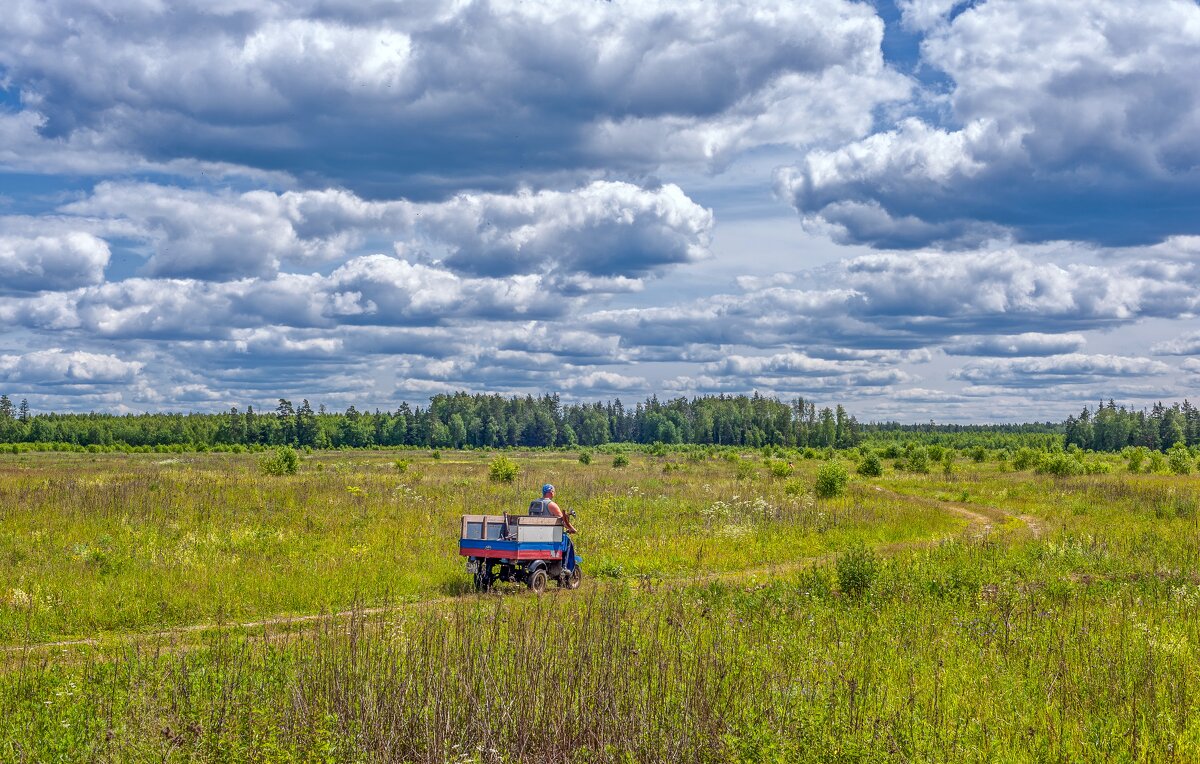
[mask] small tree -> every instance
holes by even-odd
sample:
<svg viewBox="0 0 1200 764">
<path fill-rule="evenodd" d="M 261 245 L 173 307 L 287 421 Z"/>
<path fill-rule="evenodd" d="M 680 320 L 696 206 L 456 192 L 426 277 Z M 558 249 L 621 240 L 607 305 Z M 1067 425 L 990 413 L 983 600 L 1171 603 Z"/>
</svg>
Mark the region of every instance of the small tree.
<svg viewBox="0 0 1200 764">
<path fill-rule="evenodd" d="M 1186 446 L 1181 442 L 1176 442 L 1167 452 L 1168 465 L 1172 473 L 1179 475 L 1187 475 L 1191 473 L 1193 465 L 1193 461 L 1190 453 Z"/>
<path fill-rule="evenodd" d="M 859 464 L 857 470 L 858 474 L 867 477 L 880 477 L 883 473 L 883 468 L 882 461 L 876 453 L 872 452 L 866 455 Z"/>
<path fill-rule="evenodd" d="M 856 540 L 841 554 L 837 557 L 836 568 L 839 589 L 848 596 L 858 598 L 867 593 L 871 587 L 878 573 L 878 560 L 874 552 L 863 544 L 862 540 Z"/>
<path fill-rule="evenodd" d="M 623 454 L 617 454 L 614 458 L 612 464 L 613 468 L 622 468 L 628 466 L 629 460 L 627 456 Z"/>
<path fill-rule="evenodd" d="M 520 471 L 519 465 L 501 454 L 491 461 L 488 472 L 489 480 L 494 482 L 512 483 Z"/>
<path fill-rule="evenodd" d="M 841 462 L 831 461 L 824 465 L 818 470 L 816 478 L 815 493 L 820 498 L 831 498 L 843 495 L 849 480 L 849 475 L 847 469 Z"/>
<path fill-rule="evenodd" d="M 291 446 L 282 446 L 261 458 L 259 463 L 260 469 L 264 474 L 276 476 L 292 475 L 297 473 L 300 461 L 299 455 Z"/>
<path fill-rule="evenodd" d="M 586 465 L 590 465 L 592 458 L 592 451 L 585 449 L 580 452 L 578 456 L 578 460 L 581 464 Z"/>
</svg>

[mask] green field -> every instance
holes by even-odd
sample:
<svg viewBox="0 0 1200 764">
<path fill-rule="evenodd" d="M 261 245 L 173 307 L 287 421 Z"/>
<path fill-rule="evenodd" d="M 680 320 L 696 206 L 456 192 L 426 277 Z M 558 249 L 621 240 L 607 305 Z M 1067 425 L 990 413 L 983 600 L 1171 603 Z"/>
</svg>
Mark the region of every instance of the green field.
<svg viewBox="0 0 1200 764">
<path fill-rule="evenodd" d="M 1013 469 L 1012 459 L 933 459 L 930 472 L 908 471 L 886 457 L 879 478 L 854 474 L 859 451 L 828 455 L 850 468 L 851 480 L 843 495 L 818 499 L 813 489 L 824 460 L 787 452 L 697 450 L 630 454 L 626 468 L 601 452 L 586 466 L 575 451 L 506 452 L 522 469 L 514 483 L 491 482 L 486 451 L 317 452 L 304 458 L 296 475 L 268 476 L 251 454 L 6 454 L 0 456 L 0 756 L 3 761 L 1194 761 L 1200 759 L 1200 527 L 1200 477 L 1130 473 L 1120 456 L 1077 455 L 1093 474 L 1055 476 Z M 456 550 L 459 514 L 522 510 L 545 480 L 557 484 L 559 503 L 577 511 L 586 586 L 536 597 L 515 586 L 476 596 Z"/>
</svg>

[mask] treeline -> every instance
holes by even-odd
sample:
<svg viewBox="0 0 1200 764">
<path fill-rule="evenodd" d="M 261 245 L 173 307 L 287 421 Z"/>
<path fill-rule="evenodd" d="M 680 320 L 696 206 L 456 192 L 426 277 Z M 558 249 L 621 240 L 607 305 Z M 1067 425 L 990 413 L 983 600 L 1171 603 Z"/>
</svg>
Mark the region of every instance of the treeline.
<svg viewBox="0 0 1200 764">
<path fill-rule="evenodd" d="M 460 392 L 433 396 L 428 407 L 410 407 L 406 402 L 393 411 L 360 411 L 354 407 L 337 413 L 280 398 L 274 411 L 255 411 L 252 406 L 219 414 L 143 414 L 133 415 L 32 413 L 24 400 L 16 409 L 6 396 L 0 396 L 0 443 L 59 443 L 83 446 L 181 446 L 194 447 L 287 445 L 316 448 L 363 447 L 544 447 L 595 446 L 613 442 L 627 443 L 702 444 L 748 446 L 853 447 L 862 441 L 862 426 L 840 406 L 820 408 L 803 398 L 787 403 L 762 395 L 679 398 L 663 402 L 654 397 L 629 407 L 618 401 L 563 405 L 557 395 L 504 397 Z"/>
<path fill-rule="evenodd" d="M 1149 410 L 1133 410 L 1119 405 L 1110 399 L 1107 404 L 1100 404 L 1094 412 L 1085 407 L 1078 416 L 1069 416 L 1063 425 L 1066 444 L 1097 451 L 1120 451 L 1127 447 L 1144 447 L 1154 450 L 1166 451 L 1178 442 L 1188 446 L 1200 444 L 1200 411 L 1186 400 L 1169 406 L 1157 403 Z"/>
<path fill-rule="evenodd" d="M 1138 411 L 1109 402 L 1058 423 L 979 425 L 874 423 L 863 425 L 840 405 L 820 408 L 801 397 L 786 403 L 768 396 L 722 395 L 660 401 L 657 397 L 626 407 L 621 401 L 563 404 L 557 395 L 508 397 L 460 392 L 433 396 L 428 407 L 401 405 L 393 411 L 360 411 L 353 406 L 340 413 L 280 398 L 274 411 L 257 411 L 251 406 L 217 414 L 148 413 L 135 415 L 34 413 L 25 400 L 16 405 L 6 395 L 0 395 L 0 443 L 59 443 L 74 446 L 182 447 L 186 448 L 299 446 L 315 448 L 418 447 L 438 448 L 599 446 L 607 443 L 680 444 L 838 448 L 911 442 L 964 449 L 980 447 L 994 449 L 1076 447 L 1098 451 L 1119 451 L 1130 446 L 1164 451 L 1176 443 L 1200 445 L 1200 411 L 1188 402 Z"/>
</svg>

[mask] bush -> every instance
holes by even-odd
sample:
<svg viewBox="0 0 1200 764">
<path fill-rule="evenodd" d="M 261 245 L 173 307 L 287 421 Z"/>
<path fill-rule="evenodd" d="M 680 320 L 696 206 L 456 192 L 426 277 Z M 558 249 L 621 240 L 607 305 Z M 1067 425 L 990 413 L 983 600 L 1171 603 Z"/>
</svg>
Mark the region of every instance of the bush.
<svg viewBox="0 0 1200 764">
<path fill-rule="evenodd" d="M 749 461 L 743 460 L 736 463 L 735 476 L 737 480 L 746 480 L 753 479 L 757 474 L 754 464 Z"/>
<path fill-rule="evenodd" d="M 1191 473 L 1193 465 L 1192 458 L 1190 453 L 1184 444 L 1177 443 L 1168 450 L 1167 454 L 1168 464 L 1171 472 L 1177 475 L 1187 475 Z"/>
<path fill-rule="evenodd" d="M 496 482 L 510 483 L 514 481 L 520 470 L 519 465 L 515 462 L 500 454 L 490 462 L 488 470 L 489 481 Z"/>
<path fill-rule="evenodd" d="M 1125 449 L 1125 454 L 1128 459 L 1128 471 L 1135 474 L 1142 471 L 1143 465 L 1148 453 L 1146 447 L 1130 447 Z"/>
<path fill-rule="evenodd" d="M 1046 474 L 1061 477 L 1084 474 L 1085 470 L 1084 466 L 1080 461 L 1065 453 L 1055 453 L 1042 458 L 1037 465 L 1035 471 L 1039 474 Z"/>
<path fill-rule="evenodd" d="M 800 480 L 795 479 L 785 482 L 784 489 L 785 494 L 792 496 L 800 495 L 806 493 L 807 489 L 806 485 Z"/>
<path fill-rule="evenodd" d="M 858 598 L 867 593 L 871 587 L 878 573 L 878 560 L 874 552 L 859 541 L 855 541 L 836 559 L 836 570 L 839 589 L 848 596 Z"/>
<path fill-rule="evenodd" d="M 927 474 L 930 470 L 928 452 L 922 447 L 919 446 L 912 449 L 908 454 L 904 461 L 906 470 L 916 473 Z"/>
<path fill-rule="evenodd" d="M 410 463 L 405 460 L 398 459 L 393 462 L 393 465 L 397 473 L 405 473 L 409 469 Z"/>
<path fill-rule="evenodd" d="M 882 457 L 890 459 L 895 459 L 899 458 L 904 454 L 898 443 L 893 442 L 884 447 L 882 451 Z"/>
<path fill-rule="evenodd" d="M 849 478 L 848 470 L 841 462 L 831 461 L 820 468 L 817 473 L 815 488 L 816 495 L 821 498 L 832 498 L 844 494 Z"/>
<path fill-rule="evenodd" d="M 613 468 L 622 468 L 628 466 L 629 460 L 627 456 L 623 454 L 617 454 L 614 458 L 612 464 Z"/>
<path fill-rule="evenodd" d="M 969 454 L 973 462 L 978 463 L 982 463 L 986 460 L 987 450 L 982 446 L 975 446 L 974 448 L 970 449 Z"/>
<path fill-rule="evenodd" d="M 883 473 L 883 469 L 882 460 L 874 453 L 868 453 L 859 464 L 857 470 L 857 474 L 869 477 L 880 477 Z"/>
<path fill-rule="evenodd" d="M 578 460 L 581 464 L 586 465 L 590 465 L 592 460 L 592 451 L 584 449 L 580 452 L 578 456 Z"/>
<path fill-rule="evenodd" d="M 434 450 L 431 454 L 431 458 L 435 460 L 441 460 L 441 454 L 440 450 Z"/>
<path fill-rule="evenodd" d="M 298 453 L 289 446 L 282 446 L 271 453 L 261 458 L 259 462 L 260 470 L 265 474 L 279 476 L 296 474 L 299 468 L 300 458 Z"/>
<path fill-rule="evenodd" d="M 783 479 L 788 477 L 792 474 L 793 470 L 792 466 L 786 462 L 781 461 L 772 461 L 768 463 L 768 473 L 774 478 Z"/>
<path fill-rule="evenodd" d="M 1025 470 L 1038 465 L 1041 460 L 1041 456 L 1039 452 L 1029 447 L 1023 447 L 1018 449 L 1012 460 L 1012 465 L 1015 470 Z"/>
</svg>

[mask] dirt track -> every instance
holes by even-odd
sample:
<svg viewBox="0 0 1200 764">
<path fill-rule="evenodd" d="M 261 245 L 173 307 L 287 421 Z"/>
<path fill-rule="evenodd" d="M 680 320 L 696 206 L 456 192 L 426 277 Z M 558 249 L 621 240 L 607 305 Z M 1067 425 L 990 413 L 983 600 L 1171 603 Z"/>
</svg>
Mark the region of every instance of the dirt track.
<svg viewBox="0 0 1200 764">
<path fill-rule="evenodd" d="M 265 630 L 276 628 L 285 634 L 296 627 L 319 622 L 344 620 L 420 607 L 435 607 L 457 601 L 459 597 L 441 596 L 387 606 L 360 608 L 329 613 L 273 617 L 258 620 L 230 623 L 203 623 L 150 632 L 125 634 L 103 638 L 86 638 L 45 642 L 0 648 L 0 654 L 11 659 L 28 654 L 75 648 L 157 641 L 177 643 L 186 636 L 221 630 Z M 998 508 L 958 503 L 901 493 L 878 486 L 872 486 L 873 490 L 900 500 L 912 502 L 951 513 L 968 520 L 967 530 L 977 538 L 991 533 L 996 525 L 1011 521 L 1014 517 L 1024 524 L 1035 539 L 1042 535 L 1043 529 L 1039 521 L 1027 515 L 1013 516 Z M 731 571 L 683 575 L 654 581 L 656 586 L 678 587 L 698 582 L 720 580 L 733 581 L 792 572 L 833 562 L 836 555 L 826 554 L 761 567 Z M 878 550 L 885 554 L 894 554 L 905 550 L 931 546 L 941 539 L 926 540 L 885 545 Z"/>
</svg>

